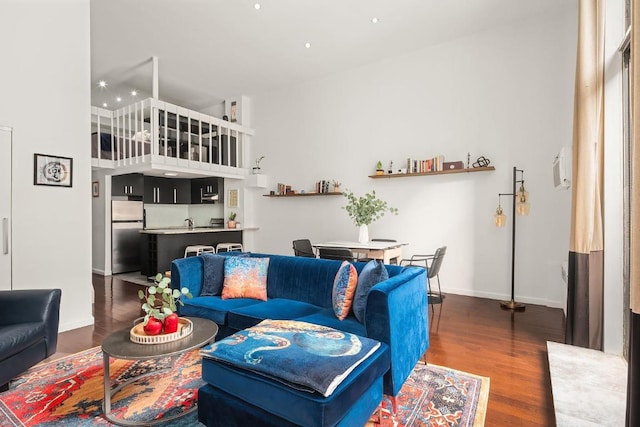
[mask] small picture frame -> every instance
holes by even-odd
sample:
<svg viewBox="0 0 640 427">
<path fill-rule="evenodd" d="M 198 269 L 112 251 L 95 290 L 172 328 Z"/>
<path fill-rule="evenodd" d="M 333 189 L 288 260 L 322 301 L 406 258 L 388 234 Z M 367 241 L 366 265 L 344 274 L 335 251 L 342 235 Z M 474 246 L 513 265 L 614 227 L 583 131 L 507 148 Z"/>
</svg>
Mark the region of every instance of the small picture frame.
<svg viewBox="0 0 640 427">
<path fill-rule="evenodd" d="M 230 121 L 232 122 L 236 122 L 237 120 L 237 103 L 236 101 L 232 101 L 231 103 L 230 112 Z"/>
<path fill-rule="evenodd" d="M 35 153 L 34 156 L 34 185 L 40 185 L 64 187 L 72 187 L 73 158 L 57 156 Z"/>
<path fill-rule="evenodd" d="M 92 184 L 92 196 L 95 197 L 99 197 L 99 181 L 93 181 Z"/>
<path fill-rule="evenodd" d="M 230 208 L 238 208 L 238 196 L 239 194 L 238 189 L 230 189 L 232 190 L 228 190 L 227 205 Z"/>
</svg>

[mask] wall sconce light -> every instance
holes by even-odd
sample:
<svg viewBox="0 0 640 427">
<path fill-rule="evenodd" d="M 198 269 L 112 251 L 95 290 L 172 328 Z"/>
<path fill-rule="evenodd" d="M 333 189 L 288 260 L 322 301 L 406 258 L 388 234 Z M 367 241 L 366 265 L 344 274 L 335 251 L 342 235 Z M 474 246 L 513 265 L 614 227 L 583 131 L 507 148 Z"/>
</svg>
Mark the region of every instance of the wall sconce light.
<svg viewBox="0 0 640 427">
<path fill-rule="evenodd" d="M 506 217 L 503 212 L 501 207 L 500 200 L 501 196 L 510 196 L 512 199 L 512 252 L 511 275 L 511 301 L 501 301 L 500 304 L 503 309 L 508 309 L 514 311 L 524 311 L 526 307 L 523 303 L 516 302 L 514 298 L 515 288 L 515 247 L 516 225 L 516 215 L 525 216 L 529 214 L 530 209 L 529 194 L 524 187 L 524 171 L 513 167 L 513 189 L 512 193 L 499 193 L 499 203 L 494 216 L 494 222 L 497 227 L 504 227 L 506 224 Z M 517 179 L 518 171 L 521 175 L 521 180 Z M 520 183 L 520 188 L 516 193 L 517 184 Z"/>
</svg>

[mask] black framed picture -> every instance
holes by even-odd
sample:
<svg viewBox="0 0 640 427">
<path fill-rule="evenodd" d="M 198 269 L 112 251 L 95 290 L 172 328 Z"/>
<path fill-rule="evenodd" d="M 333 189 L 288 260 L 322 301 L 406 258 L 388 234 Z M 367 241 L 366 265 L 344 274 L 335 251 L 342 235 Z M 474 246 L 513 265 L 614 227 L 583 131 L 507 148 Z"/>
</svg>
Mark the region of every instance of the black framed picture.
<svg viewBox="0 0 640 427">
<path fill-rule="evenodd" d="M 55 156 L 36 153 L 34 155 L 34 185 L 41 185 L 67 187 L 72 187 L 72 169 L 73 159 L 68 157 Z"/>
</svg>

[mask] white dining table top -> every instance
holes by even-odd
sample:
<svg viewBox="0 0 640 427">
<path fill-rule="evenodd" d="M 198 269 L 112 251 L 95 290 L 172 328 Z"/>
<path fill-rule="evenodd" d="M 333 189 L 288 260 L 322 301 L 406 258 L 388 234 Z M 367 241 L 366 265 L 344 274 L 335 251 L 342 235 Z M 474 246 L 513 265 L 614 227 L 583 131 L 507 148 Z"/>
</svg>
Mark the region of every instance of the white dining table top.
<svg viewBox="0 0 640 427">
<path fill-rule="evenodd" d="M 402 246 L 408 245 L 408 243 L 400 242 L 392 242 L 374 241 L 370 241 L 366 243 L 361 243 L 356 241 L 337 240 L 333 241 L 329 241 L 315 244 L 312 246 L 319 248 L 326 248 L 333 247 L 355 249 L 380 250 L 383 250 L 395 248 Z"/>
</svg>

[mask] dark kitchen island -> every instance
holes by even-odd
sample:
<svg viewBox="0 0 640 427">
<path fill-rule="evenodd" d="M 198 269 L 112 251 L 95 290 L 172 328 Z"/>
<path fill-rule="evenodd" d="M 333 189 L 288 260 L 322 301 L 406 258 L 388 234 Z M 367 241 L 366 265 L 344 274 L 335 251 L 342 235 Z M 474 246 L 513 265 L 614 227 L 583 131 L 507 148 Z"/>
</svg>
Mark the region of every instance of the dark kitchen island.
<svg viewBox="0 0 640 427">
<path fill-rule="evenodd" d="M 141 273 L 147 277 L 154 276 L 158 273 L 164 273 L 170 270 L 172 260 L 182 258 L 186 247 L 192 245 L 209 245 L 214 247 L 219 243 L 243 243 L 243 229 L 213 228 L 181 228 L 151 229 L 141 230 Z"/>
</svg>

